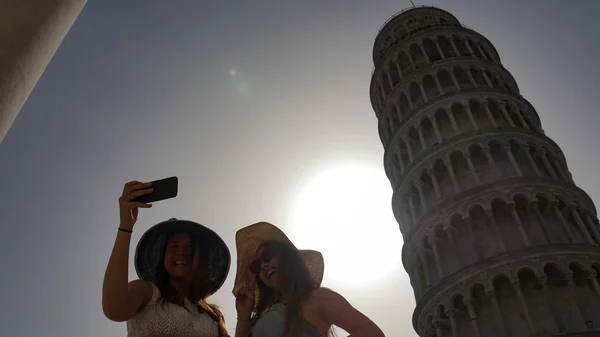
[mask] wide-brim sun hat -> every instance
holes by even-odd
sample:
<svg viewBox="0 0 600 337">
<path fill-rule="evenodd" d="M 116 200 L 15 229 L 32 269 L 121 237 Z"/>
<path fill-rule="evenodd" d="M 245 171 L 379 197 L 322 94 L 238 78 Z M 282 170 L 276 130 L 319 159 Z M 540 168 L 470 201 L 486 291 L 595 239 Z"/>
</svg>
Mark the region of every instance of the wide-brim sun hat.
<svg viewBox="0 0 600 337">
<path fill-rule="evenodd" d="M 250 271 L 250 265 L 256 258 L 256 254 L 259 247 L 266 242 L 279 242 L 298 252 L 308 270 L 314 285 L 316 289 L 321 285 L 324 273 L 324 259 L 320 252 L 313 250 L 299 250 L 279 228 L 267 222 L 259 222 L 243 228 L 237 231 L 236 236 L 237 262 L 237 268 L 235 281 L 233 291 L 234 294 L 244 286 L 249 286 L 248 283 L 255 275 Z"/>
<path fill-rule="evenodd" d="M 210 229 L 198 223 L 187 220 L 172 219 L 156 224 L 145 232 L 142 236 L 137 246 L 134 261 L 137 274 L 140 279 L 156 284 L 157 272 L 157 267 L 165 261 L 163 261 L 165 246 L 169 237 L 177 233 L 186 232 L 193 236 L 194 241 L 197 240 L 201 246 L 204 254 L 207 255 L 200 257 L 206 262 L 202 265 L 206 270 L 209 286 L 209 295 L 214 294 L 223 284 L 228 275 L 231 262 L 231 257 L 229 249 L 220 236 Z"/>
</svg>

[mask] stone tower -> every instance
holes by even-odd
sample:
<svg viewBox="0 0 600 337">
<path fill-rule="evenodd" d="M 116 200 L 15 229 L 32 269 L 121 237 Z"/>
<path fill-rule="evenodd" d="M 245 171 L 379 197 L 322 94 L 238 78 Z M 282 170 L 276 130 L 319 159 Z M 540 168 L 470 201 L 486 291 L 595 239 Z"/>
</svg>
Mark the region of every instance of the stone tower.
<svg viewBox="0 0 600 337">
<path fill-rule="evenodd" d="M 564 156 L 558 145 L 545 135 L 536 109 L 522 96 L 512 74 L 502 66 L 499 55 L 490 41 L 478 33 L 464 26 L 451 13 L 432 7 L 417 7 L 400 12 L 387 21 L 377 35 L 373 49 L 374 68 L 370 88 L 370 98 L 377 117 L 380 137 L 385 149 L 384 166 L 393 188 L 393 210 L 404 238 L 403 264 L 410 277 L 417 305 L 413 315 L 413 325 L 420 337 L 600 336 L 600 230 L 595 207 L 589 196 L 574 184 Z"/>
</svg>

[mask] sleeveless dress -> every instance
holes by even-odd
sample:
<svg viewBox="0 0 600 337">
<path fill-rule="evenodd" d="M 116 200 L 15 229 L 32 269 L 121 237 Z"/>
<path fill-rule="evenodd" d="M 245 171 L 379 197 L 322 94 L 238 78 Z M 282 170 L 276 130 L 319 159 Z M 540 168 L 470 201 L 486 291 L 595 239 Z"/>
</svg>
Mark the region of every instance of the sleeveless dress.
<svg viewBox="0 0 600 337">
<path fill-rule="evenodd" d="M 281 304 L 274 305 L 257 320 L 254 326 L 251 330 L 250 337 L 284 337 L 285 321 L 285 305 Z M 308 322 L 301 330 L 301 334 L 292 337 L 325 337 L 325 335 L 320 335 Z"/>
<path fill-rule="evenodd" d="M 199 312 L 195 304 L 186 299 L 184 304 L 188 311 L 182 307 L 169 302 L 162 304 L 160 300 L 160 290 L 151 282 L 153 290 L 152 298 L 145 308 L 131 319 L 127 321 L 127 337 L 151 337 L 162 334 L 173 335 L 180 337 L 218 337 L 218 324 L 208 314 Z"/>
</svg>

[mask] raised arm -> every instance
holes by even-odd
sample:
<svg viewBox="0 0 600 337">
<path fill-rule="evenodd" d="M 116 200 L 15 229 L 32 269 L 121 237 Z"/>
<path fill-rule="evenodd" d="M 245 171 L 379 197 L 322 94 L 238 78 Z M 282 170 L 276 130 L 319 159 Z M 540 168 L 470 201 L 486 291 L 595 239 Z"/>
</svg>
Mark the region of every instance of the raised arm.
<svg viewBox="0 0 600 337">
<path fill-rule="evenodd" d="M 136 280 L 128 283 L 128 259 L 131 236 L 131 232 L 138 216 L 138 208 L 148 208 L 152 205 L 130 201 L 139 196 L 151 193 L 150 185 L 134 181 L 126 184 L 119 200 L 120 212 L 120 225 L 104 278 L 102 302 L 104 314 L 111 320 L 120 322 L 128 320 L 147 305 L 151 298 L 153 290 L 151 284 L 142 280 Z"/>
<path fill-rule="evenodd" d="M 348 337 L 386 337 L 377 325 L 367 317 L 356 309 L 343 297 L 339 294 L 327 288 L 321 288 L 312 293 L 317 301 L 318 313 L 322 321 L 327 322 L 328 324 L 337 326 L 343 329 L 350 334 Z"/>
</svg>

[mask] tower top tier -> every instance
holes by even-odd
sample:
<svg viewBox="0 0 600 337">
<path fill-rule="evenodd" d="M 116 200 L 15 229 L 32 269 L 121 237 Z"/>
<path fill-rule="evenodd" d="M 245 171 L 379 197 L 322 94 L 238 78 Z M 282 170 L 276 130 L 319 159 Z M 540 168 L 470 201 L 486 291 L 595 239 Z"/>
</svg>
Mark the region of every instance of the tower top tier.
<svg viewBox="0 0 600 337">
<path fill-rule="evenodd" d="M 439 26 L 462 26 L 457 18 L 448 12 L 438 8 L 429 6 L 421 6 L 405 9 L 397 13 L 387 20 L 380 29 L 374 43 L 373 52 L 373 62 L 377 66 L 379 61 L 389 48 L 397 44 L 415 34 L 424 30 Z"/>
</svg>

